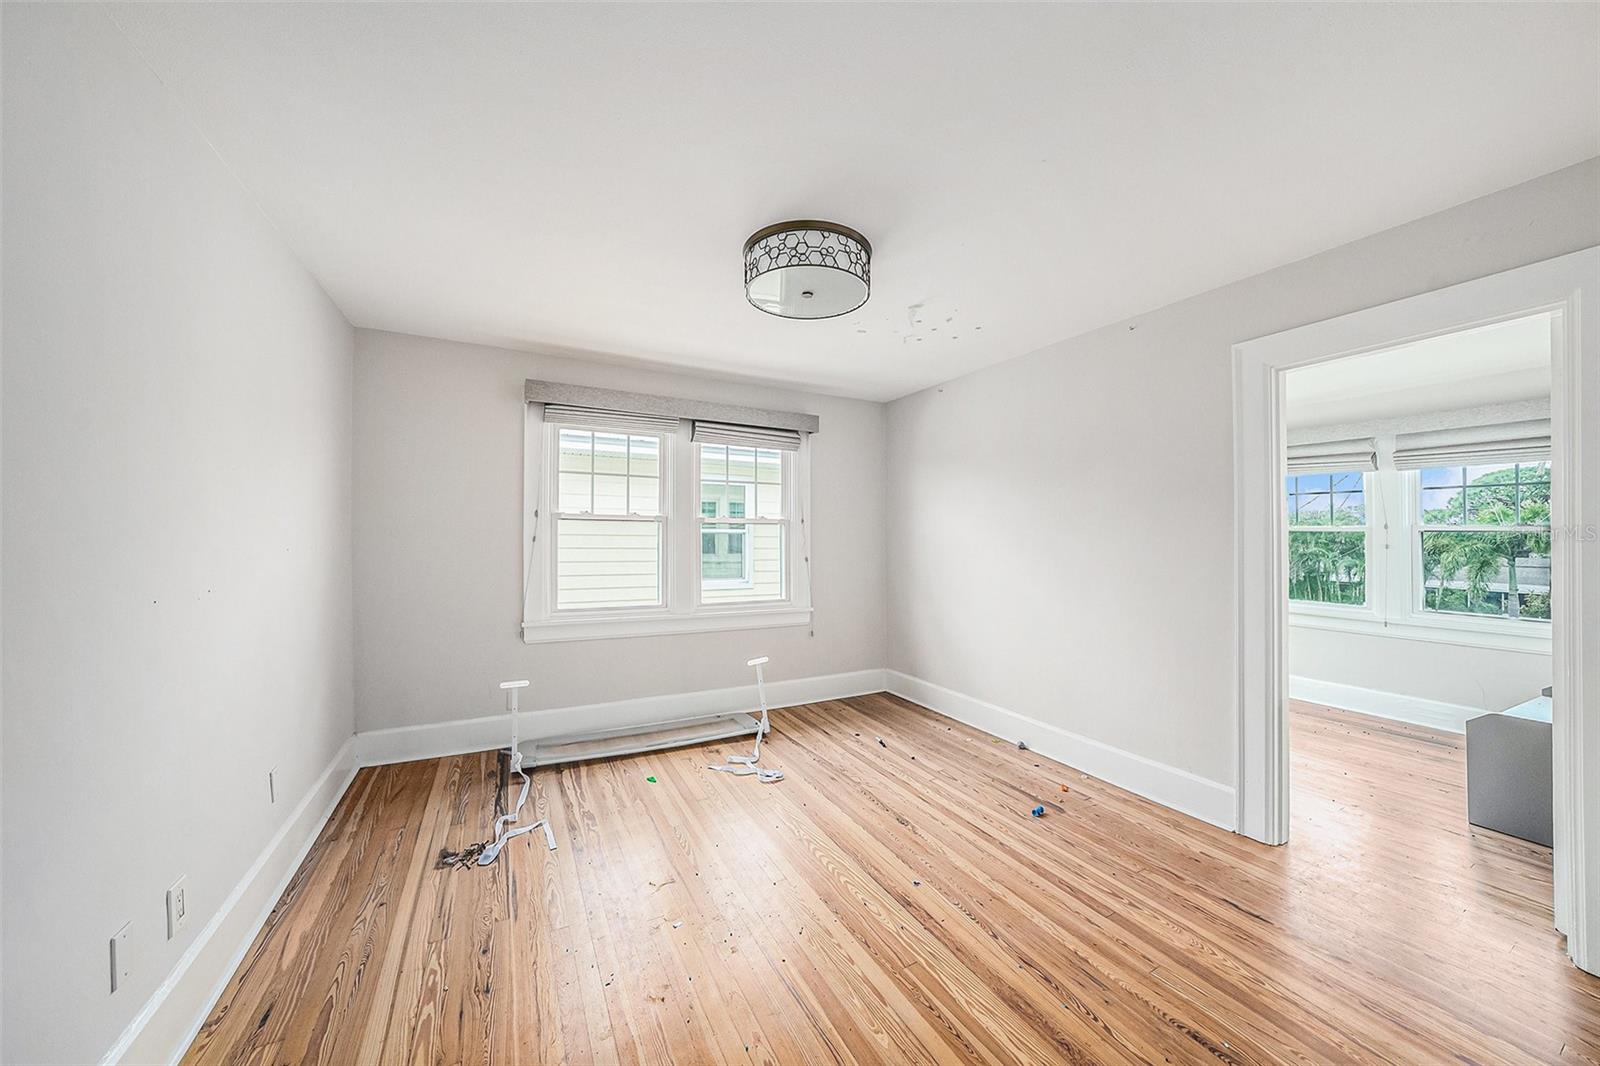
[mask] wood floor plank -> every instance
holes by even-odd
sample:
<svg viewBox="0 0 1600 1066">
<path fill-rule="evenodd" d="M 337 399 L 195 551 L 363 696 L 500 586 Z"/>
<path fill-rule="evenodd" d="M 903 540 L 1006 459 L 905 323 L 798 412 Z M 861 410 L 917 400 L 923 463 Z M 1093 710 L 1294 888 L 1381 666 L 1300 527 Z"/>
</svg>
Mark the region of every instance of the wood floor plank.
<svg viewBox="0 0 1600 1066">
<path fill-rule="evenodd" d="M 491 868 L 435 869 L 436 854 L 487 837 L 502 794 L 499 756 L 486 752 L 359 771 L 186 1054 L 188 1064 L 876 1063 L 881 1062 L 1600 1063 L 1600 980 L 1571 968 L 1551 924 L 1550 851 L 1466 824 L 1461 738 L 1305 703 L 1292 706 L 1292 843 L 1267 849 L 882 693 L 779 711 L 762 763 L 787 771 L 774 786 L 706 770 L 742 740 L 537 771 L 529 805 L 550 819 L 560 846 L 550 853 L 537 832 L 512 842 Z"/>
</svg>

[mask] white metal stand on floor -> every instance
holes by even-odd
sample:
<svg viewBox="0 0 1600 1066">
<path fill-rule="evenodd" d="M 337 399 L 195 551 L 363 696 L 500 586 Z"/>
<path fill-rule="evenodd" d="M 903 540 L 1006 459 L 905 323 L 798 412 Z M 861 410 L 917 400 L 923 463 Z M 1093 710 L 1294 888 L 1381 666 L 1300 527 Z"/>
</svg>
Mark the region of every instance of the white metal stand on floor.
<svg viewBox="0 0 1600 1066">
<path fill-rule="evenodd" d="M 760 720 L 748 712 L 729 712 L 668 721 L 645 726 L 630 726 L 522 742 L 523 766 L 537 767 L 635 754 L 748 736 L 757 737 L 756 752 L 759 756 L 759 740 L 770 731 L 761 666 L 769 660 L 761 656 L 746 663 L 756 669 L 758 697 L 762 711 Z M 737 763 L 754 762 L 754 758 L 738 756 L 730 760 Z M 764 771 L 765 779 L 782 777 L 780 771 Z"/>
</svg>

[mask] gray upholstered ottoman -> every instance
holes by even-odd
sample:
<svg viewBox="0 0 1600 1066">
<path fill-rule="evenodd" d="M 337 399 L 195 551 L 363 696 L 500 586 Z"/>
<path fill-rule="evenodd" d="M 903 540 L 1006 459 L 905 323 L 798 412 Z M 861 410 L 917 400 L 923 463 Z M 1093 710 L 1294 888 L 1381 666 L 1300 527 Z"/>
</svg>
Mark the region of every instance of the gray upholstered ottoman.
<svg viewBox="0 0 1600 1066">
<path fill-rule="evenodd" d="M 1548 846 L 1553 840 L 1551 699 L 1546 694 L 1504 711 L 1481 715 L 1466 722 L 1468 821 L 1473 824 Z"/>
</svg>

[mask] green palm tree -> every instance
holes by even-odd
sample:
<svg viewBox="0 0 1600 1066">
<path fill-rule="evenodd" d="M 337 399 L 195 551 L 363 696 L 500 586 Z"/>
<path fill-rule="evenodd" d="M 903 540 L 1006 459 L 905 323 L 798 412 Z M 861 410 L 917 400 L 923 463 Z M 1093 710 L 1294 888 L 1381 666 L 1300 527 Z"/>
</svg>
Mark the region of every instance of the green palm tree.
<svg viewBox="0 0 1600 1066">
<path fill-rule="evenodd" d="M 1521 600 L 1517 568 L 1519 559 L 1550 553 L 1549 532 L 1527 532 L 1511 528 L 1500 531 L 1435 532 L 1424 535 L 1424 577 L 1434 585 L 1434 609 L 1442 609 L 1448 580 L 1465 581 L 1464 595 L 1466 611 L 1476 613 L 1476 604 L 1487 596 L 1489 583 L 1503 571 L 1507 574 L 1506 612 L 1512 617 L 1520 616 Z M 1473 524 L 1496 526 L 1536 525 L 1548 523 L 1548 502 L 1540 500 L 1523 500 L 1519 517 L 1514 487 L 1509 494 L 1497 491 L 1485 494 L 1489 502 L 1479 502 L 1472 509 Z M 1500 480 L 1512 472 L 1499 470 L 1475 481 L 1472 487 L 1490 486 L 1498 491 L 1502 486 Z M 1426 517 L 1438 522 L 1459 514 L 1455 501 Z"/>
</svg>

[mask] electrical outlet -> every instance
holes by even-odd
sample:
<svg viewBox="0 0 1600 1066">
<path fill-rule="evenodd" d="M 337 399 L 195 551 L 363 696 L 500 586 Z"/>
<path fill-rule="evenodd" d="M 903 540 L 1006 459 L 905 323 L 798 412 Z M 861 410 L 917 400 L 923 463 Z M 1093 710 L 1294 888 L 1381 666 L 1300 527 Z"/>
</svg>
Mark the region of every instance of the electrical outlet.
<svg viewBox="0 0 1600 1066">
<path fill-rule="evenodd" d="M 177 880 L 168 890 L 166 896 L 167 922 L 167 936 L 169 940 L 175 937 L 185 924 L 187 915 L 186 902 L 186 875 Z"/>
<path fill-rule="evenodd" d="M 131 922 L 123 926 L 110 940 L 110 989 L 113 994 L 124 984 L 131 979 L 131 952 L 129 941 Z"/>
<path fill-rule="evenodd" d="M 277 767 L 269 768 L 268 777 L 269 803 L 275 804 L 276 800 L 276 779 Z"/>
</svg>

